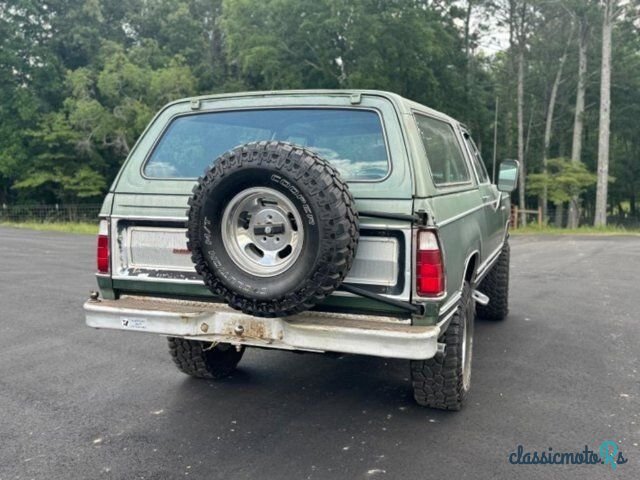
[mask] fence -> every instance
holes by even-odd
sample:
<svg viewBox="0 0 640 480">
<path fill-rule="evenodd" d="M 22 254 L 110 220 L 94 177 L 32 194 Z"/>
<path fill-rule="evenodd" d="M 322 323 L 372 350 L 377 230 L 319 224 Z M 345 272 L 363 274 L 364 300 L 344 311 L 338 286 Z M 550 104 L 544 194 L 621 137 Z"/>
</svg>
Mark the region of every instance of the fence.
<svg viewBox="0 0 640 480">
<path fill-rule="evenodd" d="M 75 204 L 61 205 L 0 205 L 0 222 L 28 222 L 51 223 L 79 222 L 98 223 L 98 215 L 101 208 L 101 204 Z M 547 214 L 547 219 L 543 217 L 540 209 L 530 210 L 525 210 L 528 224 L 540 225 L 545 224 L 551 225 L 566 226 L 568 218 L 568 211 L 564 209 L 558 212 L 551 206 Z M 608 216 L 608 225 L 623 226 L 627 228 L 640 228 L 640 217 L 628 216 Z M 512 227 L 517 228 L 518 209 L 513 205 L 511 215 Z M 583 214 L 580 220 L 580 225 L 593 225 L 593 218 Z"/>
<path fill-rule="evenodd" d="M 98 223 L 98 216 L 101 206 L 100 204 L 77 204 L 61 205 L 58 204 L 54 205 L 2 205 L 0 208 L 0 222 L 23 222 L 56 223 L 79 222 Z"/>
<path fill-rule="evenodd" d="M 550 205 L 548 209 L 546 217 L 542 215 L 541 208 L 528 210 L 524 210 L 527 222 L 527 225 L 535 225 L 540 226 L 545 225 L 563 228 L 569 224 L 569 210 L 565 208 L 558 209 L 554 206 Z M 624 215 L 608 215 L 607 220 L 607 225 L 613 227 L 623 227 L 629 229 L 636 229 L 640 228 L 640 215 L 632 215 L 628 213 Z M 593 212 L 587 211 L 581 211 L 579 222 L 579 226 L 584 226 L 589 227 L 593 226 L 594 217 Z M 519 215 L 523 211 L 513 204 L 511 214 L 511 228 L 518 228 L 520 219 Z"/>
<path fill-rule="evenodd" d="M 535 210 L 521 210 L 516 206 L 512 206 L 510 222 L 510 226 L 514 229 L 518 227 L 519 225 L 520 216 L 524 213 L 527 219 L 527 223 L 531 223 L 531 219 L 534 219 L 535 224 L 542 228 L 543 222 L 542 207 Z"/>
</svg>

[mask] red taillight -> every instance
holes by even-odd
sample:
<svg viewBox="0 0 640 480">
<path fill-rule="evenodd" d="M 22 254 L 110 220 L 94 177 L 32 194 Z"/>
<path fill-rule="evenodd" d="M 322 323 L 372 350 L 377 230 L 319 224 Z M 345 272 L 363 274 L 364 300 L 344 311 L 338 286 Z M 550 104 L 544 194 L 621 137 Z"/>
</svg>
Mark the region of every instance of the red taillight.
<svg viewBox="0 0 640 480">
<path fill-rule="evenodd" d="M 442 257 L 438 242 L 436 235 L 433 231 L 424 230 L 418 232 L 416 256 L 416 291 L 419 296 L 438 296 L 444 293 L 444 277 Z"/>
<path fill-rule="evenodd" d="M 102 220 L 100 223 L 97 244 L 97 269 L 98 273 L 109 273 L 110 270 L 109 265 L 110 264 L 109 257 L 109 245 L 108 222 Z"/>
</svg>

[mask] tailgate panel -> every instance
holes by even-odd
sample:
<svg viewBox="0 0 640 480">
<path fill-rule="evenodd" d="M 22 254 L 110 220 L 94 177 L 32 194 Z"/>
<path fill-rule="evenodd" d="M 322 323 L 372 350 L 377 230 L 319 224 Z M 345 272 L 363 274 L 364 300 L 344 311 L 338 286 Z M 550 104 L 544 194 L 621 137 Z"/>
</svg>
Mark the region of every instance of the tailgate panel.
<svg viewBox="0 0 640 480">
<path fill-rule="evenodd" d="M 148 274 L 150 270 L 155 270 L 196 273 L 186 243 L 186 228 L 140 226 L 132 224 L 119 232 L 121 252 L 119 274 L 132 277 Z M 397 285 L 400 268 L 400 239 L 395 236 L 361 236 L 356 257 L 346 282 L 356 284 L 390 287 Z M 184 275 L 176 275 L 176 278 L 185 279 Z M 162 276 L 166 279 L 171 274 Z"/>
</svg>

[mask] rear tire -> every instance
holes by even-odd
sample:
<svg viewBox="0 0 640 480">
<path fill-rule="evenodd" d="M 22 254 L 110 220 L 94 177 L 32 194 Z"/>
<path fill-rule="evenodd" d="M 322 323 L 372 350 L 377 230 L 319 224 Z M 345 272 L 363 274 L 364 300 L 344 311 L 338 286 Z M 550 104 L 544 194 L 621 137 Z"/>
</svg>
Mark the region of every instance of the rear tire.
<svg viewBox="0 0 640 480">
<path fill-rule="evenodd" d="M 497 321 L 501 321 L 505 319 L 509 312 L 509 280 L 510 248 L 508 242 L 505 243 L 497 261 L 479 285 L 477 289 L 489 297 L 489 303 L 485 306 L 478 304 L 476 309 L 478 317 L 484 320 Z"/>
<path fill-rule="evenodd" d="M 469 283 L 465 282 L 461 298 L 456 311 L 445 333 L 439 340 L 446 345 L 444 354 L 438 355 L 431 359 L 419 361 L 411 361 L 411 376 L 415 400 L 419 405 L 444 410 L 460 410 L 470 388 L 471 364 L 473 340 L 474 304 Z"/>
<path fill-rule="evenodd" d="M 235 346 L 228 344 L 218 344 L 211 348 L 212 343 L 171 337 L 168 340 L 170 353 L 173 360 L 179 370 L 186 374 L 197 378 L 210 379 L 220 379 L 226 377 L 232 373 L 241 359 L 245 350 L 244 346 L 238 351 Z"/>
</svg>

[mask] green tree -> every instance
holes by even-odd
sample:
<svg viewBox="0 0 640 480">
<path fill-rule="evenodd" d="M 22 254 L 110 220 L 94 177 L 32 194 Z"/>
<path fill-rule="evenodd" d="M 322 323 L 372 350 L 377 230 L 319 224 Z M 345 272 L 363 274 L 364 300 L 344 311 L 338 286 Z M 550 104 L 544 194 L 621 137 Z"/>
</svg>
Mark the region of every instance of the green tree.
<svg viewBox="0 0 640 480">
<path fill-rule="evenodd" d="M 229 56 L 236 62 L 241 79 L 246 88 L 267 89 L 296 88 L 376 88 L 387 89 L 446 110 L 453 114 L 466 112 L 469 108 L 464 102 L 464 79 L 457 73 L 464 68 L 465 62 L 462 40 L 451 18 L 430 7 L 428 2 L 401 0 L 390 2 L 378 0 L 359 0 L 347 2 L 336 0 L 234 0 L 223 2 L 223 25 Z"/>
<path fill-rule="evenodd" d="M 580 196 L 588 188 L 596 183 L 596 176 L 592 173 L 588 171 L 582 163 L 573 162 L 568 158 L 562 157 L 547 160 L 547 171 L 540 173 L 528 174 L 528 180 L 529 190 L 531 194 L 540 195 L 545 191 L 548 195 L 548 199 L 558 208 L 565 203 L 571 201 L 575 198 Z M 575 204 L 575 208 L 579 207 Z"/>
<path fill-rule="evenodd" d="M 148 44 L 131 48 L 128 52 L 121 46 L 112 42 L 104 42 L 98 56 L 98 68 L 83 67 L 67 72 L 66 85 L 68 94 L 60 110 L 44 116 L 37 128 L 30 132 L 31 147 L 35 153 L 29 165 L 13 188 L 26 191 L 51 201 L 72 202 L 84 198 L 99 197 L 109 180 L 113 177 L 135 141 L 157 110 L 168 101 L 195 93 L 195 78 L 181 56 L 172 57 L 164 66 L 153 68 L 148 64 L 149 50 L 154 51 L 156 45 Z"/>
<path fill-rule="evenodd" d="M 594 105 L 600 104 L 599 73 L 584 66 L 601 64 L 602 10 L 597 0 L 559 0 L 551 3 L 529 0 L 132 0 L 123 3 L 112 0 L 0 0 L 0 202 L 98 201 L 151 116 L 166 102 L 185 96 L 225 91 L 291 88 L 376 88 L 390 90 L 459 118 L 469 126 L 485 157 L 521 157 L 532 176 L 544 170 L 544 159 L 571 156 L 595 172 L 598 158 L 598 115 Z M 608 185 L 610 204 L 626 215 L 637 215 L 640 153 L 636 123 L 640 101 L 640 44 L 636 19 L 638 0 L 615 1 L 626 12 L 618 17 L 612 29 L 610 172 L 619 180 Z M 509 46 L 489 56 L 478 46 L 493 36 L 495 27 L 512 36 Z M 594 214 L 595 190 L 590 186 L 569 204 L 582 203 L 586 217 Z M 499 100 L 496 153 L 492 147 L 495 101 Z M 539 200 L 535 188 L 519 199 L 531 207 Z M 572 42 L 568 43 L 568 16 L 576 26 Z"/>
</svg>

